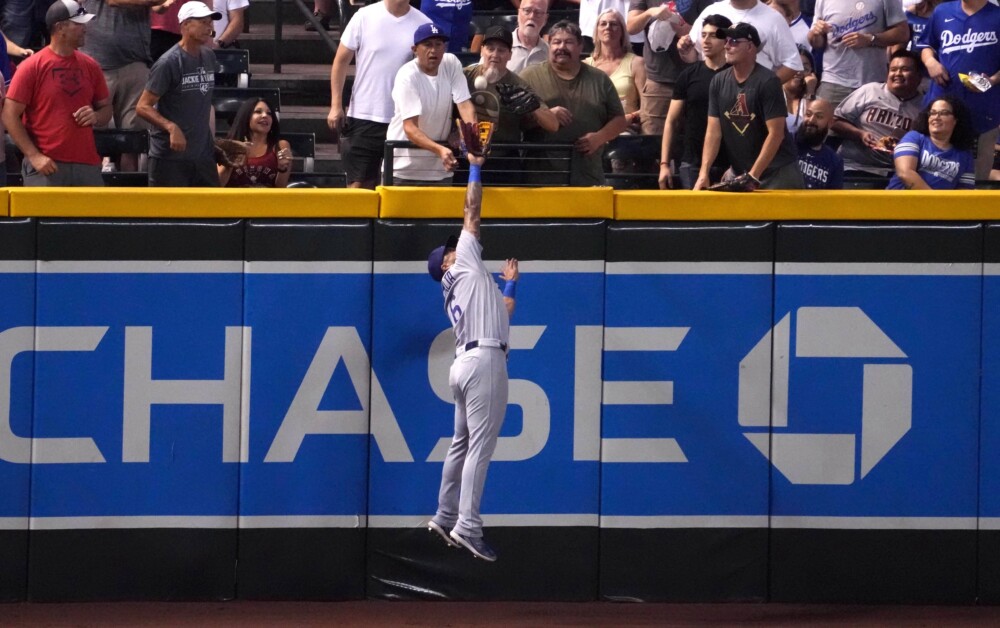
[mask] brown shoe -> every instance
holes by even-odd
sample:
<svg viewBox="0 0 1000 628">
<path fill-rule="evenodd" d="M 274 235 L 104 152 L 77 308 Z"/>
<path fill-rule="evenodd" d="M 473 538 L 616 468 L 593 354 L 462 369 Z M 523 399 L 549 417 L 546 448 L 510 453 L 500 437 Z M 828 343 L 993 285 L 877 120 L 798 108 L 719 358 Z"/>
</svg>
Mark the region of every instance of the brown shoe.
<svg viewBox="0 0 1000 628">
<path fill-rule="evenodd" d="M 312 14 L 317 18 L 324 31 L 330 31 L 330 16 L 324 14 L 320 12 L 316 11 Z M 310 20 L 305 23 L 305 31 L 315 32 L 316 28 Z"/>
</svg>

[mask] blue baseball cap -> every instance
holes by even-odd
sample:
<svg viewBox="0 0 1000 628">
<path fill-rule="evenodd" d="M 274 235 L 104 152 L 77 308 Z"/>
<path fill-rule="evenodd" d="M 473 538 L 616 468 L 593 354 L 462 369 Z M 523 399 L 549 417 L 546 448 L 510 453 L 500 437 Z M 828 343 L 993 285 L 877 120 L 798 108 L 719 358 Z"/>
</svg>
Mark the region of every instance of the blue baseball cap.
<svg viewBox="0 0 1000 628">
<path fill-rule="evenodd" d="M 442 266 L 445 254 L 450 250 L 456 250 L 458 239 L 456 235 L 451 235 L 444 244 L 432 250 L 428 258 L 428 272 L 433 279 L 438 282 L 442 281 L 444 272 Z"/>
<path fill-rule="evenodd" d="M 445 33 L 445 31 L 433 23 L 426 23 L 419 26 L 414 33 L 413 44 L 417 45 L 428 39 L 437 38 L 447 41 L 449 40 L 449 36 Z"/>
</svg>

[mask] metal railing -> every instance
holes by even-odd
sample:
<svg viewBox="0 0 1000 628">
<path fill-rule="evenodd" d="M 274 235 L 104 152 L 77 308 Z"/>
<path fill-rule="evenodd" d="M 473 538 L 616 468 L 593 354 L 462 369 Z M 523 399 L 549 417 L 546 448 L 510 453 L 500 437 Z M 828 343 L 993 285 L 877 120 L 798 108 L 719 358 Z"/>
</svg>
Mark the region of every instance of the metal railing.
<svg viewBox="0 0 1000 628">
<path fill-rule="evenodd" d="M 483 186 L 531 187 L 546 186 L 564 187 L 570 185 L 572 171 L 579 154 L 572 144 L 522 143 L 505 144 L 497 143 L 491 145 L 491 152 L 483 169 Z M 403 148 L 413 149 L 426 155 L 417 158 L 436 162 L 438 157 L 408 141 L 389 140 L 385 142 L 383 161 L 383 185 L 395 185 L 397 180 L 393 164 L 396 149 Z M 452 185 L 466 185 L 468 169 L 467 163 L 460 159 L 460 166 L 454 171 Z M 454 147 L 442 142 L 442 146 Z"/>
</svg>

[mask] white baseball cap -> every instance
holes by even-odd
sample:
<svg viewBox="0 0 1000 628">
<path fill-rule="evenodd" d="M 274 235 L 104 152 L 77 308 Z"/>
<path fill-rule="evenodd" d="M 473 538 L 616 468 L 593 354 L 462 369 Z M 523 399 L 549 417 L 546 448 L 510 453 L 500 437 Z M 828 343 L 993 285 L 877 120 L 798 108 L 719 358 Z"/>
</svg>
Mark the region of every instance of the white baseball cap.
<svg viewBox="0 0 1000 628">
<path fill-rule="evenodd" d="M 210 17 L 214 20 L 218 20 L 222 18 L 222 14 L 209 8 L 205 3 L 197 1 L 191 1 L 185 3 L 180 9 L 178 13 L 178 22 L 181 23 L 188 19 Z M 73 1 L 71 0 L 61 0 L 64 1 Z"/>
</svg>

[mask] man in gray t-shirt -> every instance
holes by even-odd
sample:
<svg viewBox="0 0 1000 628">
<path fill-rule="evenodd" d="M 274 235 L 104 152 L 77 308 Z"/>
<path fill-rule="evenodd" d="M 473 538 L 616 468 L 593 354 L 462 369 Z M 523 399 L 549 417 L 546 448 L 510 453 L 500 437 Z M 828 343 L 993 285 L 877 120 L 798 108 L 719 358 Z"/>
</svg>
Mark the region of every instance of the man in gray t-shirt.
<svg viewBox="0 0 1000 628">
<path fill-rule="evenodd" d="M 214 21 L 222 16 L 199 1 L 185 3 L 178 15 L 182 40 L 161 56 L 150 71 L 150 76 L 137 108 L 138 115 L 156 127 L 151 135 L 150 158 L 150 186 L 159 187 L 193 186 L 198 187 L 219 186 L 219 180 L 214 155 L 212 95 L 217 62 L 213 51 L 206 45 L 211 41 Z"/>
</svg>

